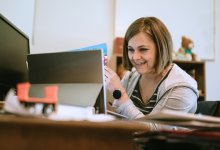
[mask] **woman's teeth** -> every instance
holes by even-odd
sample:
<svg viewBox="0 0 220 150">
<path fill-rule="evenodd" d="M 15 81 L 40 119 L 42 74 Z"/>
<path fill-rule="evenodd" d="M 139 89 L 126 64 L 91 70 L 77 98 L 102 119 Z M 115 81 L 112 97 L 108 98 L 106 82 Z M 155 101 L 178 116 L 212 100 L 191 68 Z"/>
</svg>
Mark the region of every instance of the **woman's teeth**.
<svg viewBox="0 0 220 150">
<path fill-rule="evenodd" d="M 136 63 L 136 65 L 141 65 L 147 63 L 145 62 L 147 61 L 143 62 Z"/>
</svg>

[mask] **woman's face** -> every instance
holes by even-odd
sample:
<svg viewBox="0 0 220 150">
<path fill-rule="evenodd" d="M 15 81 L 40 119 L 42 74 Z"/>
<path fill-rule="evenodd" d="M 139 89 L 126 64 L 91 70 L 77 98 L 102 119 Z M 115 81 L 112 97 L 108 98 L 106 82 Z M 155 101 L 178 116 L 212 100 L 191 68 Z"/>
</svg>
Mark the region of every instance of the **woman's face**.
<svg viewBox="0 0 220 150">
<path fill-rule="evenodd" d="M 131 38 L 128 42 L 128 57 L 132 64 L 141 75 L 151 73 L 155 71 L 155 67 L 154 69 L 156 58 L 156 47 L 153 41 L 148 37 L 147 37 L 145 33 L 141 32 Z"/>
</svg>

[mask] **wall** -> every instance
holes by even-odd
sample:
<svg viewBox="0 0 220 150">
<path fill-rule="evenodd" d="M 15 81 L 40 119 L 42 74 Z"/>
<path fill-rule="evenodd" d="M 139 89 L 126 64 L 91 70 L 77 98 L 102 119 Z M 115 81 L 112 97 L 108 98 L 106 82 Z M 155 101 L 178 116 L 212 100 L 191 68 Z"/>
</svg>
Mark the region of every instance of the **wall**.
<svg viewBox="0 0 220 150">
<path fill-rule="evenodd" d="M 220 72 L 218 68 L 219 68 L 220 64 L 220 42 L 219 44 L 220 38 L 220 1 L 218 0 L 216 0 L 215 9 L 216 7 L 216 14 L 215 35 L 215 60 L 213 61 L 207 61 L 206 64 L 206 82 L 207 100 L 219 100 L 220 102 Z"/>
<path fill-rule="evenodd" d="M 62 51 L 82 47 L 99 43 L 106 42 L 108 46 L 108 55 L 111 59 L 112 51 L 112 44 L 114 36 L 114 10 L 114 0 L 91 0 L 93 1 L 85 0 L 39 0 L 33 1 L 35 0 L 0 0 L 0 13 L 6 14 L 6 16 L 10 19 L 30 37 L 31 37 L 31 53 L 36 53 L 56 51 Z M 220 100 L 220 93 L 219 89 L 220 79 L 219 80 L 220 72 L 215 69 L 220 67 L 220 43 L 217 42 L 220 41 L 220 1 L 216 0 L 216 21 L 215 28 L 216 26 L 215 39 L 215 61 L 207 61 L 206 66 L 206 82 L 207 100 Z M 131 10 L 131 14 L 135 12 Z"/>
<path fill-rule="evenodd" d="M 214 56 L 214 46 L 213 41 L 214 35 L 213 37 L 214 29 L 213 31 L 214 23 L 214 18 L 212 17 L 214 13 L 214 0 L 162 0 L 164 1 L 158 0 L 135 0 L 135 4 L 133 0 L 117 0 L 116 2 L 115 35 L 120 36 L 124 36 L 126 30 L 129 24 L 130 24 L 139 17 L 152 16 L 158 17 L 167 27 L 171 33 L 173 39 L 174 49 L 176 52 L 181 46 L 181 37 L 184 35 L 190 37 L 193 41 L 195 46 L 192 50 L 202 59 L 209 60 L 213 60 Z M 197 6 L 199 2 L 199 8 Z M 160 3 L 160 5 L 157 4 Z"/>
<path fill-rule="evenodd" d="M 36 3 L 35 18 L 35 22 L 33 47 L 31 51 L 33 53 L 70 50 L 97 44 L 105 42 L 108 46 L 108 49 L 111 49 L 113 36 L 113 28 L 112 24 L 113 20 L 113 7 L 114 1 L 110 0 L 91 0 L 93 1 L 85 0 L 37 0 Z M 107 54 L 110 55 L 110 53 Z"/>
<path fill-rule="evenodd" d="M 0 13 L 3 15 L 7 18 L 21 30 L 27 35 L 28 35 L 31 40 L 32 37 L 32 32 L 34 20 L 34 6 L 35 0 L 22 0 L 18 2 L 17 0 L 0 0 Z"/>
</svg>

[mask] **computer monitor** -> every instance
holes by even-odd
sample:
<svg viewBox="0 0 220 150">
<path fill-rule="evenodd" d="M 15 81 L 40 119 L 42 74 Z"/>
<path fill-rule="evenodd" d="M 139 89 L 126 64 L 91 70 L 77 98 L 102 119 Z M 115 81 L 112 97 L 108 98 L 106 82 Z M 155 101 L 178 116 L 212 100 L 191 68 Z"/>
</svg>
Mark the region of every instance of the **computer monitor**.
<svg viewBox="0 0 220 150">
<path fill-rule="evenodd" d="M 62 104 L 86 107 L 84 106 L 94 106 L 98 113 L 106 113 L 106 95 L 104 81 L 104 67 L 103 54 L 101 50 L 81 50 L 79 51 L 75 51 L 57 52 L 51 53 L 29 54 L 27 57 L 29 69 L 29 80 L 32 86 L 30 90 L 30 96 L 39 97 L 43 96 L 42 93 L 42 89 L 49 84 L 53 84 L 58 85 L 58 103 Z"/>
<path fill-rule="evenodd" d="M 0 100 L 4 100 L 5 97 L 7 93 L 10 88 L 15 88 L 16 84 L 20 82 L 28 81 L 28 71 L 26 63 L 27 55 L 29 52 L 29 39 L 27 36 L 5 17 L 1 14 L 0 15 Z"/>
<path fill-rule="evenodd" d="M 49 85 L 54 84 L 58 86 L 58 103 L 61 104 L 69 105 L 86 107 L 87 106 L 93 106 L 97 113 L 111 114 L 112 115 L 121 118 L 127 118 L 127 117 L 117 113 L 107 110 L 106 88 L 105 84 L 104 65 L 103 58 L 104 54 L 102 49 L 97 50 L 88 48 L 90 50 L 81 50 L 61 52 L 47 53 L 33 54 L 29 54 L 27 57 L 29 69 L 29 80 L 32 85 L 29 92 L 30 96 L 37 97 L 43 97 L 43 88 Z"/>
<path fill-rule="evenodd" d="M 30 82 L 34 84 L 45 83 L 103 83 L 102 64 L 102 57 L 101 50 L 94 50 L 92 51 L 88 50 L 84 50 L 80 51 L 72 51 L 58 52 L 44 53 L 32 54 L 28 54 L 27 58 L 28 62 L 29 70 L 29 76 Z"/>
</svg>

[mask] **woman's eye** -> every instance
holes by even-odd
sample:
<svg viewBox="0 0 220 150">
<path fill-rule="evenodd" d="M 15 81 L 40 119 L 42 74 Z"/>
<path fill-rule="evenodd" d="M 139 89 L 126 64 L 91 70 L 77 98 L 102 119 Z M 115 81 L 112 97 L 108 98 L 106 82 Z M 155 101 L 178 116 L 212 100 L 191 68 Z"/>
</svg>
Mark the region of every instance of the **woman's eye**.
<svg viewBox="0 0 220 150">
<path fill-rule="evenodd" d="M 134 49 L 128 48 L 129 53 L 130 52 L 134 52 Z"/>
<path fill-rule="evenodd" d="M 145 48 L 141 48 L 140 51 L 147 51 L 149 49 Z"/>
</svg>

